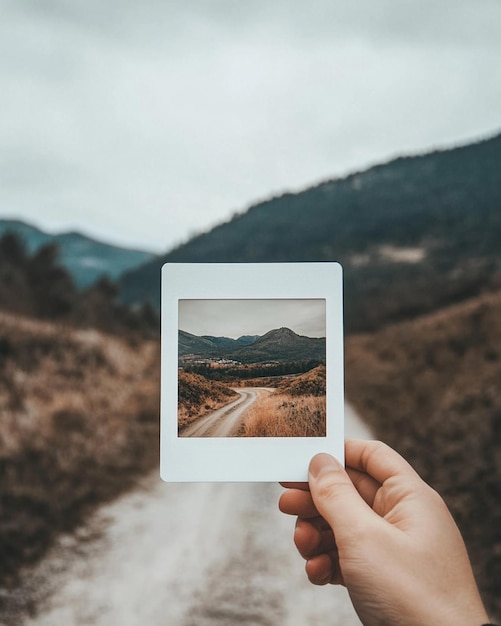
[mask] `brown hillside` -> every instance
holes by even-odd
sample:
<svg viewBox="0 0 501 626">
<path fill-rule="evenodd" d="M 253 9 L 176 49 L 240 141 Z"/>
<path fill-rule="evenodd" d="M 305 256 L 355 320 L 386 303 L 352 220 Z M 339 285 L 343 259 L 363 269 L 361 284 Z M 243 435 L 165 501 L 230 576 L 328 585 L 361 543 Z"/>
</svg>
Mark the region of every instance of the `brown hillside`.
<svg viewBox="0 0 501 626">
<path fill-rule="evenodd" d="M 181 429 L 197 418 L 208 412 L 213 410 L 229 402 L 236 394 L 230 387 L 216 381 L 211 381 L 199 374 L 188 373 L 180 370 L 178 377 L 178 401 L 179 405 L 178 418 L 178 424 Z"/>
<path fill-rule="evenodd" d="M 293 396 L 300 396 L 309 395 L 318 397 L 319 396 L 325 396 L 326 392 L 326 366 L 319 366 L 306 373 L 291 379 L 285 379 L 280 385 L 279 392 Z"/>
<path fill-rule="evenodd" d="M 148 342 L 131 346 L 124 341 L 93 331 L 77 331 L 51 324 L 0 313 L 0 407 L 2 418 L 0 425 L 0 579 L 6 586 L 14 582 L 19 563 L 32 561 L 41 555 L 57 532 L 70 530 L 91 507 L 129 487 L 135 476 L 158 463 L 158 443 L 159 351 L 156 343 Z"/>
<path fill-rule="evenodd" d="M 326 366 L 319 366 L 309 371 L 293 378 L 285 377 L 273 393 L 261 397 L 246 414 L 242 436 L 251 437 L 318 437 L 325 436 L 326 428 Z"/>
<path fill-rule="evenodd" d="M 501 290 L 411 322 L 395 325 L 373 335 L 348 337 L 346 344 L 346 389 L 348 398 L 366 419 L 379 437 L 400 451 L 433 486 L 445 497 L 465 537 L 480 585 L 493 614 L 500 618 L 501 609 L 501 453 Z"/>
</svg>

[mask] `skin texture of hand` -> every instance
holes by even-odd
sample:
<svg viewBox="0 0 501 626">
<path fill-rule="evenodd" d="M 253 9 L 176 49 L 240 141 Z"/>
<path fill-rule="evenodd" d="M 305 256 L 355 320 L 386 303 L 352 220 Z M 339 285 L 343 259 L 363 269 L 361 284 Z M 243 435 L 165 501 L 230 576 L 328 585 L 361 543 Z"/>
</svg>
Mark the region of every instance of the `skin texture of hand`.
<svg viewBox="0 0 501 626">
<path fill-rule="evenodd" d="M 478 592 L 464 544 L 458 529 L 441 497 L 425 483 L 401 456 L 382 442 L 352 440 L 346 442 L 346 469 L 329 454 L 318 454 L 311 460 L 308 483 L 282 483 L 287 489 L 280 498 L 279 506 L 282 512 L 298 516 L 294 537 L 296 547 L 306 561 L 306 573 L 313 584 L 342 584 L 346 586 L 356 611 L 365 626 L 428 626 L 432 625 L 479 626 L 489 621 Z"/>
</svg>

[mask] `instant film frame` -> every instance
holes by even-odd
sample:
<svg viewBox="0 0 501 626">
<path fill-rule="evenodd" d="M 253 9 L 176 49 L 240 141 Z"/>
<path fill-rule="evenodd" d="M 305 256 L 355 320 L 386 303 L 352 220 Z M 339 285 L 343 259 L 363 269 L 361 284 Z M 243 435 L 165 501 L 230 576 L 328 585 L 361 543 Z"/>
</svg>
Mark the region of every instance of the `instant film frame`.
<svg viewBox="0 0 501 626">
<path fill-rule="evenodd" d="M 227 481 L 306 481 L 309 461 L 314 454 L 325 451 L 344 461 L 344 384 L 342 267 L 337 263 L 230 264 L 200 264 L 168 263 L 162 267 L 162 323 L 160 473 L 163 480 L 171 482 Z M 321 437 L 181 437 L 178 432 L 179 302 L 189 300 L 284 300 L 325 300 L 326 408 L 326 435 Z"/>
</svg>

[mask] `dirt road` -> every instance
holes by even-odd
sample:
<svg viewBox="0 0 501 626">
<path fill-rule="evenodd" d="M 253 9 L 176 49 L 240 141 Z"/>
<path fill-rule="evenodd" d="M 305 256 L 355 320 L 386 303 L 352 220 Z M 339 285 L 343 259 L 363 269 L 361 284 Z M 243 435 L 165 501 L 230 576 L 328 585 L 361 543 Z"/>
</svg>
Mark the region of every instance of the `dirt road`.
<svg viewBox="0 0 501 626">
<path fill-rule="evenodd" d="M 252 626 L 356 626 L 360 624 L 344 589 L 335 587 L 315 587 L 309 584 L 303 572 L 304 566 L 292 543 L 294 519 L 278 512 L 277 501 L 282 488 L 271 483 L 165 484 L 153 475 L 146 478 L 136 491 L 103 508 L 76 534 L 63 537 L 43 562 L 25 578 L 25 586 L 13 595 L 14 604 L 24 607 L 24 617 L 6 617 L 2 623 L 11 626 L 143 626 L 234 626 L 240 624 Z M 370 435 L 355 415 L 347 409 L 347 437 Z M 26 617 L 28 607 L 31 617 Z"/>
<path fill-rule="evenodd" d="M 239 398 L 203 417 L 183 429 L 180 435 L 182 437 L 228 437 L 236 435 L 242 422 L 243 415 L 261 395 L 274 391 L 273 388 L 250 387 L 246 388 L 233 388 L 239 394 Z"/>
</svg>

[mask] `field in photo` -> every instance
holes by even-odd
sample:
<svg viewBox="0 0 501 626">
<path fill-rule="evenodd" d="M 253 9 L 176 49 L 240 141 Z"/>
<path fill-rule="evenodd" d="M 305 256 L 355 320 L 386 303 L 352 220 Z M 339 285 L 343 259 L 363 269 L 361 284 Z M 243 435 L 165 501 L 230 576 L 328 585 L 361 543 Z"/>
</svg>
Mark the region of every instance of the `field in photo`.
<svg viewBox="0 0 501 626">
<path fill-rule="evenodd" d="M 179 370 L 178 387 L 179 391 L 178 416 L 178 431 L 180 437 L 219 437 L 223 436 L 244 437 L 320 437 L 326 435 L 326 367 L 314 361 L 275 365 L 252 364 L 238 368 L 234 364 L 230 367 L 205 365 Z M 285 369 L 288 374 L 275 374 L 279 369 Z M 260 372 L 261 376 L 248 377 L 254 371 Z"/>
</svg>

